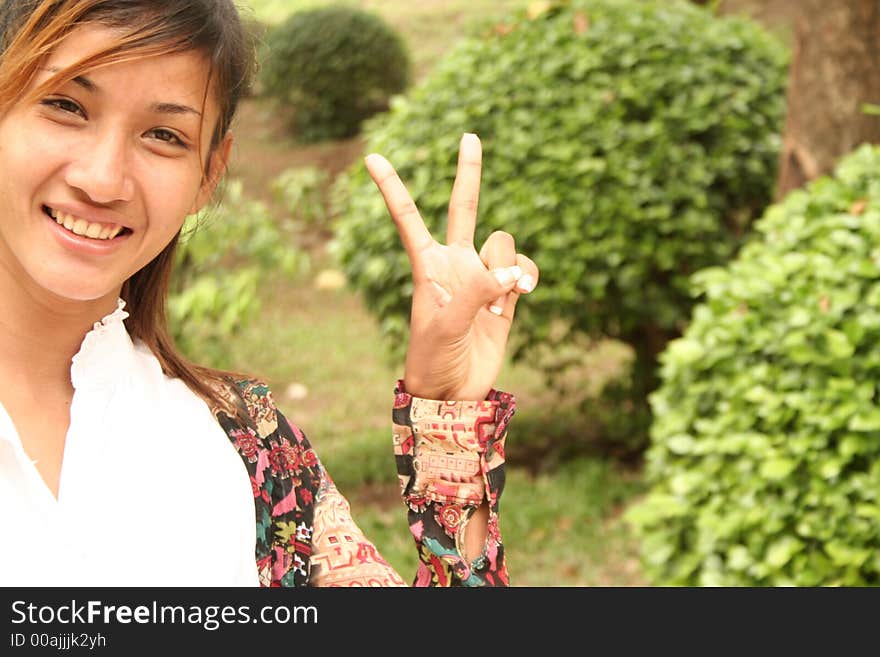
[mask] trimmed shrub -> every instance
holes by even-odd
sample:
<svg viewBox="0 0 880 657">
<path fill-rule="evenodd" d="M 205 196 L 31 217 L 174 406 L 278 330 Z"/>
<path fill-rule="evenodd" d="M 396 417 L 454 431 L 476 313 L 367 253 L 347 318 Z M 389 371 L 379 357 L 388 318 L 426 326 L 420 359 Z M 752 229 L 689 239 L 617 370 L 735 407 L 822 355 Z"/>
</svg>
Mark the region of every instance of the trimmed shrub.
<svg viewBox="0 0 880 657">
<path fill-rule="evenodd" d="M 671 343 L 662 357 L 662 387 L 650 398 L 655 415 L 647 467 L 651 493 L 628 516 L 640 529 L 645 567 L 657 584 L 716 585 L 880 585 L 880 206 L 880 148 L 864 146 L 841 163 L 834 178 L 823 178 L 771 208 L 756 225 L 758 237 L 728 267 L 707 269 L 694 276 L 695 292 L 705 295 L 683 337 Z"/>
<path fill-rule="evenodd" d="M 745 19 L 719 18 L 686 2 L 674 0 L 573 0 L 539 3 L 456 48 L 410 96 L 396 100 L 390 113 L 370 123 L 367 150 L 384 153 L 395 165 L 435 235 L 442 236 L 461 132 L 477 132 L 484 142 L 484 170 L 477 241 L 499 228 L 515 235 L 518 249 L 533 258 L 542 270 L 541 286 L 518 308 L 516 358 L 549 341 L 562 321 L 561 342 L 577 333 L 608 336 L 628 342 L 636 351 L 633 413 L 641 418 L 638 426 L 623 429 L 636 447 L 644 444 L 647 432 L 647 391 L 655 387 L 655 359 L 670 337 L 677 336 L 692 307 L 687 278 L 695 270 L 727 261 L 736 250 L 742 233 L 769 201 L 784 110 L 785 53 L 780 43 Z M 409 264 L 383 202 L 361 166 L 352 173 L 349 201 L 337 229 L 338 250 L 349 278 L 379 318 L 392 346 L 405 345 L 411 293 Z"/>
<path fill-rule="evenodd" d="M 349 137 L 357 134 L 364 119 L 387 108 L 389 99 L 406 88 L 410 74 L 409 58 L 401 39 L 380 17 L 351 7 L 334 6 L 297 12 L 279 26 L 271 30 L 267 38 L 261 81 L 264 94 L 277 100 L 285 111 L 289 111 L 291 128 L 298 139 L 306 142 Z"/>
</svg>

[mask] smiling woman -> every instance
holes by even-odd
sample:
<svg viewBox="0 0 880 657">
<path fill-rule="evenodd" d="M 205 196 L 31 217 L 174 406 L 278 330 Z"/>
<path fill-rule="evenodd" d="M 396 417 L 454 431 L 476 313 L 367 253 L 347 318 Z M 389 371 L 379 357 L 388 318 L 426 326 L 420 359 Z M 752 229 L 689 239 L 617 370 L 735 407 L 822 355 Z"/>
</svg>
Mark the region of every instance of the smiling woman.
<svg viewBox="0 0 880 657">
<path fill-rule="evenodd" d="M 165 304 L 173 255 L 184 219 L 207 205 L 227 166 L 232 138 L 229 128 L 252 69 L 253 51 L 232 0 L 7 0 L 0 9 L 0 375 L 16 384 L 0 387 L 0 582 L 5 585 L 400 585 L 405 583 L 361 533 L 306 436 L 275 408 L 269 389 L 259 381 L 199 367 L 176 353 L 165 321 Z M 477 253 L 473 243 L 481 164 L 480 140 L 465 134 L 451 201 L 447 245 L 433 240 L 392 166 L 378 154 L 365 161 L 385 199 L 413 266 L 413 325 L 404 378 L 396 386 L 393 415 L 394 452 L 421 564 L 414 583 L 425 585 L 502 585 L 508 582 L 496 511 L 503 483 L 503 447 L 515 402 L 511 395 L 494 390 L 518 296 L 532 290 L 539 274 L 533 262 L 515 251 L 512 236 L 496 232 Z M 124 519 L 137 529 L 137 537 L 120 536 L 117 522 Z M 210 525 L 210 538 L 194 539 Z"/>
</svg>

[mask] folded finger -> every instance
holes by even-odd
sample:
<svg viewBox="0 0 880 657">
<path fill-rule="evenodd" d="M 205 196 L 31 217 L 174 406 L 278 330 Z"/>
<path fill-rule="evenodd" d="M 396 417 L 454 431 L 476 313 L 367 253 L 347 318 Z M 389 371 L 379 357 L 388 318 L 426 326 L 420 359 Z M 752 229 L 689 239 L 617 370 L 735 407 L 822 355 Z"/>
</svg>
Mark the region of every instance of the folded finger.
<svg viewBox="0 0 880 657">
<path fill-rule="evenodd" d="M 515 242 L 513 236 L 503 231 L 496 231 L 491 234 L 482 247 L 480 253 L 481 260 L 497 281 L 493 291 L 495 298 L 487 305 L 491 313 L 498 315 L 503 315 L 507 302 L 507 296 L 522 275 L 522 269 L 516 266 L 516 257 Z"/>
<path fill-rule="evenodd" d="M 504 291 L 490 303 L 489 308 L 490 312 L 497 315 L 503 315 L 514 284 L 518 282 L 522 275 L 522 271 L 519 266 L 514 265 L 512 266 L 493 269 L 490 273 L 495 277 L 499 284 L 503 287 Z"/>
<path fill-rule="evenodd" d="M 516 254 L 516 263 L 521 269 L 523 274 L 517 282 L 516 292 L 521 293 L 530 293 L 537 285 L 540 274 L 537 266 L 533 260 L 522 254 Z"/>
<path fill-rule="evenodd" d="M 490 306 L 490 312 L 512 320 L 514 315 L 516 305 L 521 295 L 529 293 L 534 290 L 537 285 L 539 277 L 539 271 L 537 265 L 529 258 L 522 254 L 516 254 L 516 264 L 505 269 L 509 273 L 505 281 L 508 285 L 510 280 L 515 280 L 515 285 L 505 294 L 497 298 Z"/>
</svg>

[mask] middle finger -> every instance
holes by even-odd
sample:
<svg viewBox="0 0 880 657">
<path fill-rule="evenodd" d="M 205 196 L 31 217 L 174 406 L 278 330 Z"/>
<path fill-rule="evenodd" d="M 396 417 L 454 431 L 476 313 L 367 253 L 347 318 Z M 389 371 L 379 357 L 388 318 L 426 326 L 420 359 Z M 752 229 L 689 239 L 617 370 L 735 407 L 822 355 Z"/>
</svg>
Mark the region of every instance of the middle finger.
<svg viewBox="0 0 880 657">
<path fill-rule="evenodd" d="M 481 176 L 482 150 L 479 138 L 474 134 L 467 133 L 461 138 L 456 177 L 450 199 L 447 232 L 447 244 L 452 244 L 458 242 L 473 244 L 479 197 Z"/>
</svg>

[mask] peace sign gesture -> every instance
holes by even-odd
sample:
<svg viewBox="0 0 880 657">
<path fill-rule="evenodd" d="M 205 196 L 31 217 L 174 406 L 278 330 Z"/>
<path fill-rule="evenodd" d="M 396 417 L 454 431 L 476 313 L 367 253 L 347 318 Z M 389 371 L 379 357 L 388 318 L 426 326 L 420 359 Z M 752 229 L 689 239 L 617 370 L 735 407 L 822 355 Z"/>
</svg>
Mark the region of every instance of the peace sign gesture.
<svg viewBox="0 0 880 657">
<path fill-rule="evenodd" d="M 457 171 L 449 206 L 446 244 L 438 243 L 427 229 L 414 202 L 391 164 L 380 155 L 370 154 L 365 160 L 368 171 L 381 192 L 397 228 L 411 265 L 414 287 L 410 326 L 410 342 L 407 353 L 404 380 L 408 392 L 419 397 L 446 400 L 483 400 L 493 386 L 501 367 L 516 304 L 521 293 L 529 293 L 538 281 L 538 268 L 529 258 L 516 253 L 514 239 L 510 234 L 498 231 L 490 235 L 478 254 L 473 244 L 479 195 L 482 159 L 481 143 L 475 134 L 465 134 L 461 140 Z"/>
</svg>

